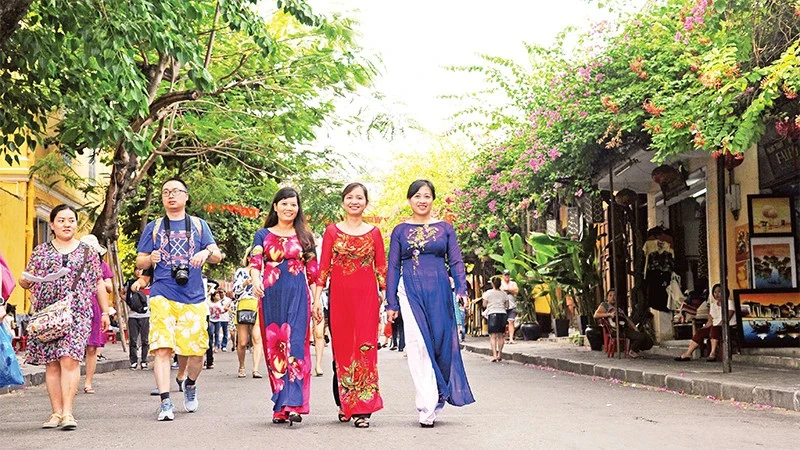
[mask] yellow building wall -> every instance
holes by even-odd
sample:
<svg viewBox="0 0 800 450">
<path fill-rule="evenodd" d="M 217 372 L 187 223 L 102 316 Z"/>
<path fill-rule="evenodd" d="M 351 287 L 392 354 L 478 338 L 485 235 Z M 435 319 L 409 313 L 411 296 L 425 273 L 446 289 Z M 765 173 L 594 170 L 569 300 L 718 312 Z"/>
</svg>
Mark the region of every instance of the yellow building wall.
<svg viewBox="0 0 800 450">
<path fill-rule="evenodd" d="M 26 182 L 10 182 L 0 181 L 0 221 L 3 225 L 0 229 L 0 252 L 6 260 L 15 278 L 18 279 L 27 262 L 26 235 L 27 216 L 26 207 Z M 17 306 L 18 310 L 25 309 L 25 296 L 22 289 L 18 287 L 12 294 L 9 300 L 10 303 Z"/>
<path fill-rule="evenodd" d="M 25 268 L 33 247 L 34 227 L 37 216 L 47 221 L 50 209 L 65 202 L 78 209 L 98 199 L 87 199 L 83 192 L 61 181 L 54 183 L 52 179 L 43 180 L 38 173 L 31 176 L 31 170 L 37 159 L 47 156 L 47 150 L 40 146 L 33 153 L 24 147 L 17 163 L 11 165 L 0 159 L 0 224 L 0 251 L 8 263 L 14 277 L 18 279 Z M 80 156 L 71 161 L 69 166 L 78 176 L 88 179 L 93 170 L 93 182 L 98 184 L 101 194 L 110 173 L 109 168 L 96 161 L 91 162 L 87 156 Z M 9 302 L 17 307 L 18 314 L 25 313 L 30 306 L 25 291 L 18 287 L 12 294 Z M 78 236 L 88 233 L 92 225 L 85 213 L 79 213 L 79 229 Z"/>
<path fill-rule="evenodd" d="M 727 266 L 727 285 L 730 290 L 737 289 L 735 251 L 736 241 L 736 227 L 748 224 L 747 203 L 747 194 L 759 194 L 758 179 L 757 148 L 754 146 L 745 152 L 744 162 L 738 167 L 734 169 L 734 182 L 740 185 L 740 206 L 739 219 L 735 219 L 729 207 L 725 206 Z M 719 223 L 719 218 L 717 202 L 718 198 L 717 170 L 716 161 L 712 158 L 708 166 L 708 216 L 709 282 L 712 286 L 720 281 Z M 725 169 L 725 187 L 730 186 L 729 172 Z"/>
</svg>

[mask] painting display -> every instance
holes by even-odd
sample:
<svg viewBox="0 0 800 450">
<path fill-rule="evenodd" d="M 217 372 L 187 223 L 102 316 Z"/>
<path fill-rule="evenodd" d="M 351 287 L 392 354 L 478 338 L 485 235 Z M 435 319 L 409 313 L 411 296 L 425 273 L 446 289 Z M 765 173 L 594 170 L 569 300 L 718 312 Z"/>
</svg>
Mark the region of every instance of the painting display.
<svg viewBox="0 0 800 450">
<path fill-rule="evenodd" d="M 794 215 L 792 198 L 787 196 L 759 195 L 748 195 L 747 199 L 748 203 L 748 207 L 749 229 L 751 237 L 760 236 L 791 236 L 794 229 L 793 219 Z"/>
<path fill-rule="evenodd" d="M 736 283 L 738 289 L 746 289 L 750 288 L 751 272 L 749 263 L 750 257 L 749 224 L 745 224 L 735 227 L 735 233 L 736 238 L 735 241 Z"/>
<path fill-rule="evenodd" d="M 791 288 L 797 287 L 794 242 L 794 238 L 790 237 L 751 237 L 751 258 L 752 284 L 754 289 L 768 289 Z"/>
<path fill-rule="evenodd" d="M 733 290 L 740 341 L 743 346 L 756 347 L 800 347 L 800 290 L 794 289 L 760 290 L 754 289 L 746 290 Z"/>
</svg>

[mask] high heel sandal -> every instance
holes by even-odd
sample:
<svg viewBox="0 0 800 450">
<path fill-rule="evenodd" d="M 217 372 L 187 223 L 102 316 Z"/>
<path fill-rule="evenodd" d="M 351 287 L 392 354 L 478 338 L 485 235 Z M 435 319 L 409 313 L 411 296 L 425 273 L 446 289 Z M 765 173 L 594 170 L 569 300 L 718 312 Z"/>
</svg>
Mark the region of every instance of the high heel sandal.
<svg viewBox="0 0 800 450">
<path fill-rule="evenodd" d="M 299 414 L 295 412 L 289 412 L 288 417 L 289 426 L 291 427 L 295 423 L 301 423 L 302 421 L 302 416 Z"/>
<path fill-rule="evenodd" d="M 369 419 L 365 417 L 357 417 L 354 422 L 354 426 L 357 428 L 369 428 Z"/>
</svg>

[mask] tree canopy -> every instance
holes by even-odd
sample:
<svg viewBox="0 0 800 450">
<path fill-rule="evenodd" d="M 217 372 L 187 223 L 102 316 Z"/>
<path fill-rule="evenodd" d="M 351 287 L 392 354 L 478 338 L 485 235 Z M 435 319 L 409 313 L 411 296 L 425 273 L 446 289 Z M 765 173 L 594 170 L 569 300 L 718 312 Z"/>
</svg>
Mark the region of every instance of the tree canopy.
<svg viewBox="0 0 800 450">
<path fill-rule="evenodd" d="M 275 12 L 261 15 L 254 0 L 134 0 L 127 2 L 41 0 L 34 3 L 0 53 L 0 153 L 12 162 L 25 143 L 42 142 L 66 156 L 83 153 L 112 165 L 110 181 L 95 209 L 97 219 L 92 233 L 112 241 L 118 237 L 117 219 L 125 201 L 135 195 L 138 184 L 162 171 L 191 171 L 192 182 L 205 187 L 214 203 L 247 202 L 255 195 L 270 196 L 277 183 L 307 183 L 313 193 L 330 192 L 332 181 L 319 176 L 335 168 L 334 155 L 306 150 L 303 146 L 314 139 L 316 129 L 335 114 L 334 99 L 369 84 L 376 73 L 373 64 L 362 55 L 352 20 L 339 16 L 319 17 L 301 0 L 278 0 Z M 46 121 L 55 122 L 55 133 L 47 139 Z M 252 195 L 239 196 L 243 189 Z"/>
</svg>

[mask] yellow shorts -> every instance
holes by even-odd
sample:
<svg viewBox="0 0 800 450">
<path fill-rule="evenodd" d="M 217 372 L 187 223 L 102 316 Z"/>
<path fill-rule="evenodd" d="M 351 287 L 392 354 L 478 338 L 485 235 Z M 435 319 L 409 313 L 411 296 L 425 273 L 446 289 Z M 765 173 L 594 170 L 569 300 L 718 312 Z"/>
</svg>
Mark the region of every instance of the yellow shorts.
<svg viewBox="0 0 800 450">
<path fill-rule="evenodd" d="M 150 352 L 163 348 L 169 348 L 179 355 L 184 356 L 203 356 L 209 347 L 208 325 L 206 319 L 208 312 L 208 307 L 205 302 L 196 304 L 185 304 L 170 300 L 162 296 L 150 297 L 149 304 L 151 313 L 149 335 Z"/>
</svg>

